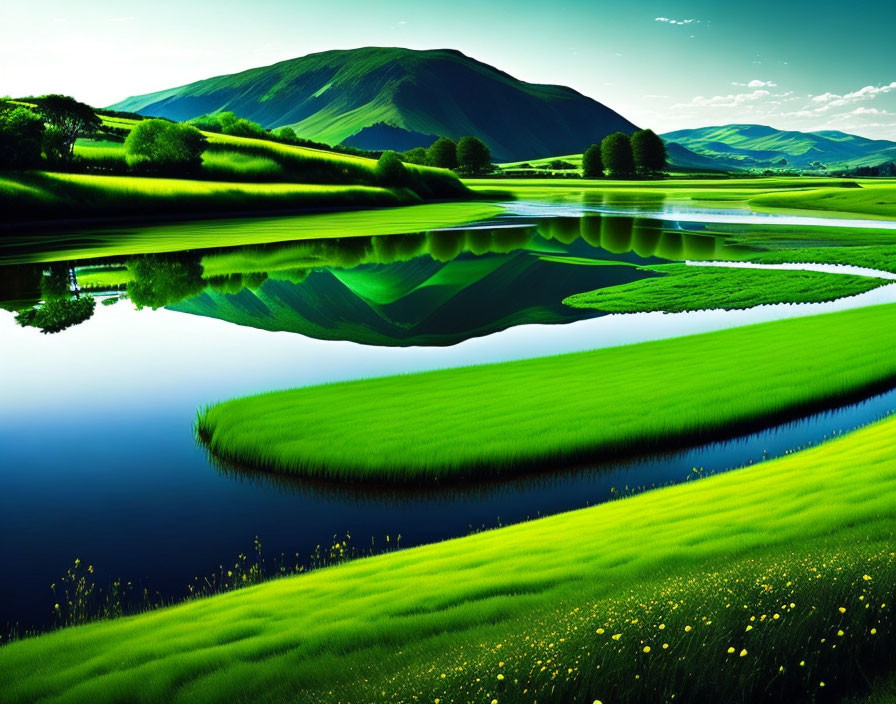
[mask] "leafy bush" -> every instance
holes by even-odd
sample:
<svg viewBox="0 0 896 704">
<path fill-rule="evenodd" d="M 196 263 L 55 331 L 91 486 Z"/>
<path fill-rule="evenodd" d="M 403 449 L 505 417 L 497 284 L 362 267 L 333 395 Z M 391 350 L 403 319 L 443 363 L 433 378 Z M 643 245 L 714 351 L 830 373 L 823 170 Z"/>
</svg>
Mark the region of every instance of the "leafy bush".
<svg viewBox="0 0 896 704">
<path fill-rule="evenodd" d="M 140 171 L 158 173 L 166 172 L 187 173 L 195 171 L 201 165 L 201 156 L 207 141 L 195 127 L 181 123 L 173 123 L 162 120 L 152 119 L 139 123 L 124 142 L 127 161 L 130 166 Z"/>
<path fill-rule="evenodd" d="M 38 165 L 41 159 L 42 143 L 45 128 L 42 119 L 28 108 L 21 107 L 0 111 L 0 167 L 9 168 L 28 168 Z"/>
<path fill-rule="evenodd" d="M 409 185 L 410 180 L 410 175 L 397 153 L 393 151 L 385 151 L 378 161 L 375 169 L 375 173 L 377 181 L 380 185 L 388 187 L 404 187 Z"/>
</svg>

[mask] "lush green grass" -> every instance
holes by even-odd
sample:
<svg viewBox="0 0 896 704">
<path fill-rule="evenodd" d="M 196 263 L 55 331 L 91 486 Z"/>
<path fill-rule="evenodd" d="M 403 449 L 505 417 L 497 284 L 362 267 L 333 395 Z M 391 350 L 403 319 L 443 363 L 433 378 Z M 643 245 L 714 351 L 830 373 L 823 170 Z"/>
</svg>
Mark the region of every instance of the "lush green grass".
<svg viewBox="0 0 896 704">
<path fill-rule="evenodd" d="M 274 471 L 353 481 L 418 482 L 455 481 L 610 456 L 635 450 L 639 452 L 715 437 L 728 429 L 803 410 L 895 377 L 896 361 L 889 352 L 896 340 L 896 306 L 883 306 L 822 316 L 775 322 L 700 335 L 560 356 L 328 385 L 266 394 L 224 402 L 202 412 L 198 429 L 214 454 L 226 459 Z"/>
<path fill-rule="evenodd" d="M 865 667 L 876 663 L 869 628 L 878 628 L 884 655 L 893 638 L 893 624 L 882 604 L 893 596 L 892 552 L 879 555 L 877 545 L 892 541 L 896 511 L 896 419 L 890 419 L 819 447 L 745 469 L 595 507 L 436 544 L 362 560 L 138 616 L 60 631 L 0 648 L 1 701 L 132 702 L 303 701 L 431 701 L 445 690 L 444 702 L 464 701 L 484 681 L 498 701 L 614 701 L 589 673 L 608 674 L 607 682 L 637 697 L 635 674 L 651 687 L 691 681 L 698 694 L 715 693 L 703 701 L 745 701 L 753 693 L 787 684 L 815 692 L 823 679 L 833 688 L 858 659 Z M 817 318 L 819 332 L 836 341 L 849 315 Z M 804 337 L 801 357 L 824 346 Z M 866 319 L 883 334 L 883 319 Z M 640 700 L 662 701 L 647 689 Z"/>
<path fill-rule="evenodd" d="M 419 202 L 419 198 L 409 191 L 374 187 L 280 183 L 255 184 L 213 181 L 37 172 L 23 173 L 0 176 L 0 205 L 9 220 L 48 220 L 56 218 L 127 216 L 149 216 L 163 214 L 221 213 L 265 209 L 297 210 L 328 207 L 339 208 L 395 206 Z"/>
<path fill-rule="evenodd" d="M 407 207 L 303 215 L 220 219 L 212 221 L 171 223 L 124 228 L 118 227 L 46 234 L 10 235 L 0 239 L 0 261 L 7 263 L 48 262 L 63 260 L 183 251 L 187 250 L 311 239 L 358 237 L 393 234 L 397 232 L 417 232 L 460 225 L 495 216 L 501 212 L 501 207 L 483 201 L 416 205 Z M 262 192 L 271 184 L 240 184 L 239 189 Z M 30 187 L 21 182 L 0 180 L 0 189 L 7 186 L 26 190 Z M 281 189 L 294 188 L 300 191 L 301 186 L 280 185 Z M 351 187 L 332 187 L 335 193 Z M 199 188 L 208 182 L 195 182 Z M 319 186 L 314 188 L 326 190 L 331 187 Z"/>
<path fill-rule="evenodd" d="M 284 169 L 281 164 L 269 157 L 233 152 L 208 150 L 202 155 L 202 169 L 204 174 L 224 180 L 235 177 L 240 180 L 266 180 L 271 181 L 284 180 Z"/>
<path fill-rule="evenodd" d="M 853 265 L 896 273 L 896 248 L 892 244 L 886 245 L 811 247 L 775 250 L 751 256 L 752 261 L 764 263 L 827 263 Z"/>
<path fill-rule="evenodd" d="M 822 302 L 859 294 L 889 282 L 884 280 L 861 276 L 829 273 L 688 266 L 683 263 L 648 267 L 660 273 L 660 277 L 646 279 L 578 294 L 565 298 L 564 303 L 576 308 L 585 308 L 617 313 L 660 311 L 671 312 L 711 309 L 743 309 L 765 304 Z"/>
<path fill-rule="evenodd" d="M 836 214 L 852 214 L 859 213 L 868 217 L 891 219 L 896 218 L 896 184 L 891 180 L 885 183 L 867 182 L 859 189 L 849 189 L 823 188 L 805 192 L 761 194 L 753 197 L 748 201 L 751 207 L 758 210 L 800 210 L 821 211 L 827 215 Z"/>
</svg>

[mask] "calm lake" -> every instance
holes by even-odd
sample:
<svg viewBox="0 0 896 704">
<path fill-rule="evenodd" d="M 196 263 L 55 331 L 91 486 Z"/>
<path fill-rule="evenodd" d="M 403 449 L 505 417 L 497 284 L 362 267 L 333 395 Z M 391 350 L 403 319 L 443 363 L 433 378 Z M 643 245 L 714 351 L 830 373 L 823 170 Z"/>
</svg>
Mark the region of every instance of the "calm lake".
<svg viewBox="0 0 896 704">
<path fill-rule="evenodd" d="M 628 343 L 896 300 L 896 284 L 832 303 L 765 306 L 743 311 L 704 311 L 682 314 L 603 315 L 562 305 L 568 295 L 657 275 L 639 266 L 682 260 L 741 259 L 752 251 L 703 229 L 707 223 L 632 213 L 587 213 L 516 204 L 509 215 L 462 229 L 280 244 L 30 264 L 0 263 L 0 568 L 0 625 L 43 628 L 52 622 L 51 586 L 77 558 L 94 565 L 100 585 L 117 577 L 177 599 L 192 580 L 231 562 L 258 537 L 267 556 L 307 554 L 347 531 L 361 548 L 401 534 L 401 546 L 426 543 L 480 529 L 602 502 L 626 493 L 761 461 L 883 417 L 896 409 L 896 391 L 755 433 L 676 453 L 565 471 L 547 466 L 536 476 L 464 489 L 396 491 L 350 486 L 336 487 L 242 472 L 212 463 L 194 438 L 192 424 L 200 406 L 235 396 L 316 383 L 512 359 Z M 732 220 L 726 223 L 742 232 L 755 225 Z"/>
</svg>

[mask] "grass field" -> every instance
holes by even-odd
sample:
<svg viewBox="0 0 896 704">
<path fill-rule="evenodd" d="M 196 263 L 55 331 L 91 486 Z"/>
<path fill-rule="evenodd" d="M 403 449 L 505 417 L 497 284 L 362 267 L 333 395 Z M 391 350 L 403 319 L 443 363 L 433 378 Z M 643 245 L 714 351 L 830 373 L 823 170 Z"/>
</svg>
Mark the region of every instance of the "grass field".
<svg viewBox="0 0 896 704">
<path fill-rule="evenodd" d="M 565 299 L 564 303 L 576 308 L 585 308 L 617 313 L 660 311 L 671 312 L 712 309 L 743 309 L 765 304 L 822 302 L 859 294 L 885 284 L 888 281 L 862 276 L 832 273 L 703 267 L 681 264 L 658 265 L 649 269 L 659 272 L 661 276 L 573 295 Z"/>
<path fill-rule="evenodd" d="M 750 260 L 762 263 L 782 263 L 786 262 L 803 263 L 825 263 L 853 265 L 896 273 L 896 248 L 891 243 L 881 245 L 849 246 L 807 247 L 789 249 L 781 249 L 751 256 Z"/>
<path fill-rule="evenodd" d="M 500 701 L 663 701 L 672 692 L 682 701 L 750 701 L 763 692 L 781 692 L 783 701 L 831 693 L 849 684 L 858 662 L 868 676 L 888 660 L 895 630 L 890 610 L 896 572 L 890 545 L 896 512 L 896 419 L 889 419 L 821 446 L 752 467 L 594 507 L 450 541 L 358 561 L 134 617 L 72 628 L 0 648 L 0 670 L 6 675 L 0 701 L 133 702 L 301 701 L 318 702 Z M 836 316 L 820 317 L 831 336 L 841 331 Z"/>
<path fill-rule="evenodd" d="M 824 188 L 806 192 L 780 193 L 771 193 L 754 196 L 748 201 L 752 209 L 774 212 L 782 210 L 800 210 L 819 211 L 826 214 L 835 213 L 859 213 L 868 216 L 891 219 L 896 218 L 896 183 L 890 180 L 885 183 L 877 182 L 864 182 L 861 189 L 840 189 Z"/>
<path fill-rule="evenodd" d="M 612 456 L 636 450 L 642 452 L 715 437 L 729 429 L 808 409 L 894 378 L 896 362 L 888 352 L 896 342 L 896 306 L 880 306 L 828 315 L 774 322 L 701 335 L 537 359 L 343 383 L 265 394 L 221 403 L 201 412 L 198 429 L 213 453 L 225 459 L 274 471 L 349 481 L 406 482 L 456 481 Z M 866 340 L 858 349 L 853 341 Z"/>
</svg>

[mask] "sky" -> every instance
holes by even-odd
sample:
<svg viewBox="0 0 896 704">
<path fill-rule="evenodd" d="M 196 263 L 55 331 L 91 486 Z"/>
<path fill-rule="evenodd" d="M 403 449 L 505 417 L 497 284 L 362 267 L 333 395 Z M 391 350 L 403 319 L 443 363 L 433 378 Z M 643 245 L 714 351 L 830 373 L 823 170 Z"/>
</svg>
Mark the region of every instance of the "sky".
<svg viewBox="0 0 896 704">
<path fill-rule="evenodd" d="M 739 122 L 767 124 L 781 129 L 845 131 L 876 138 L 896 140 L 896 2 L 868 0 L 860 3 L 795 0 L 736 2 L 702 0 L 655 2 L 588 0 L 377 0 L 252 0 L 151 0 L 3 0 L 0 4 L 0 95 L 17 96 L 61 91 L 100 107 L 124 98 L 321 51 L 375 45 L 421 49 L 454 48 L 529 82 L 565 84 L 611 107 L 640 126 L 662 131 Z"/>
</svg>

